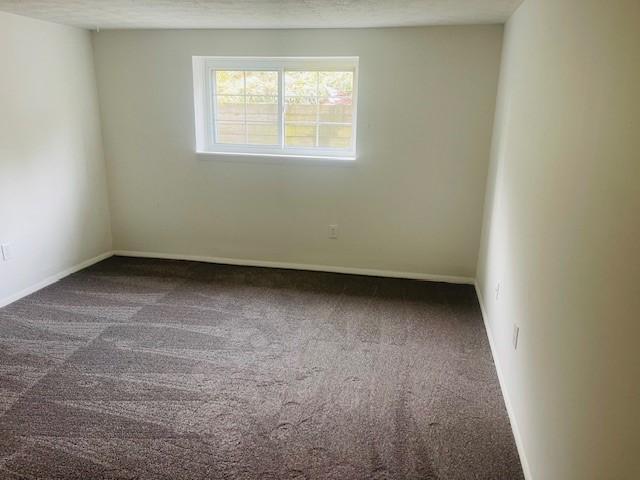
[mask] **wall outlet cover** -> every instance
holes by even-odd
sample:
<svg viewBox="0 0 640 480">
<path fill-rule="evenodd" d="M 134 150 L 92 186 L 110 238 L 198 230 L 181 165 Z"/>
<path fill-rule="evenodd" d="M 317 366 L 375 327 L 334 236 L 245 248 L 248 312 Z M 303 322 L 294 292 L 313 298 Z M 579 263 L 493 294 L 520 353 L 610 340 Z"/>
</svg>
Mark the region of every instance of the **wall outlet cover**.
<svg viewBox="0 0 640 480">
<path fill-rule="evenodd" d="M 515 324 L 514 323 L 513 330 L 513 344 L 514 350 L 517 350 L 519 335 L 519 326 Z"/>
<path fill-rule="evenodd" d="M 9 244 L 2 244 L 0 247 L 1 252 L 3 260 L 6 261 L 10 260 L 11 256 L 11 249 Z"/>
</svg>

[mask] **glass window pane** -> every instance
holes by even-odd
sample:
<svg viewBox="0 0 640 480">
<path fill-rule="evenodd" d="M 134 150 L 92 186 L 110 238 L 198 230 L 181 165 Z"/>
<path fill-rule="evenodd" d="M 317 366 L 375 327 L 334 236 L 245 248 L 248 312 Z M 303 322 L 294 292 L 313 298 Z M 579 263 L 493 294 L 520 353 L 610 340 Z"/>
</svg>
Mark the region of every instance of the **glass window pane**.
<svg viewBox="0 0 640 480">
<path fill-rule="evenodd" d="M 343 72 L 335 71 L 333 72 L 319 72 L 319 95 L 331 97 L 334 96 L 350 96 L 353 90 L 353 72 Z"/>
<path fill-rule="evenodd" d="M 317 122 L 318 107 L 316 98 L 302 97 L 287 97 L 285 104 L 285 122 Z"/>
<path fill-rule="evenodd" d="M 244 71 L 233 71 L 219 70 L 215 72 L 216 76 L 216 94 L 238 95 L 242 95 L 245 93 L 244 88 Z"/>
<path fill-rule="evenodd" d="M 287 146 L 308 147 L 314 147 L 316 143 L 316 131 L 317 127 L 314 125 L 307 125 L 287 124 L 285 128 L 285 143 Z"/>
<path fill-rule="evenodd" d="M 243 124 L 233 124 L 217 123 L 217 138 L 216 136 L 217 143 L 232 144 L 246 144 L 245 125 Z"/>
<path fill-rule="evenodd" d="M 354 110 L 353 95 L 355 75 L 353 71 L 285 71 L 281 74 L 278 69 L 268 71 L 256 70 L 215 70 L 216 94 L 214 98 L 216 142 L 223 144 L 265 146 L 280 146 L 284 133 L 284 146 L 296 148 L 311 148 L 346 149 L 351 148 L 355 134 L 352 127 Z M 284 82 L 284 90 L 280 91 L 280 81 Z M 284 104 L 284 112 L 280 111 L 280 104 Z"/>
<path fill-rule="evenodd" d="M 320 98 L 319 122 L 352 123 L 352 116 L 353 112 L 352 107 L 352 101 L 351 97 L 336 97 L 326 98 Z"/>
<path fill-rule="evenodd" d="M 279 140 L 278 124 L 247 124 L 248 134 L 248 143 L 255 145 L 274 145 L 279 144 Z"/>
<path fill-rule="evenodd" d="M 272 71 L 245 71 L 246 79 L 246 95 L 263 95 L 278 96 L 278 72 Z"/>
<path fill-rule="evenodd" d="M 352 126 L 330 125 L 320 125 L 319 136 L 319 146 L 327 148 L 349 148 L 352 143 Z"/>
<path fill-rule="evenodd" d="M 216 120 L 221 121 L 235 121 L 244 122 L 244 115 L 245 109 L 243 96 L 217 95 L 216 98 Z"/>
<path fill-rule="evenodd" d="M 246 108 L 248 122 L 278 122 L 278 96 L 246 96 L 247 105 Z"/>
<path fill-rule="evenodd" d="M 294 71 L 287 71 L 285 74 L 285 96 L 318 96 L 318 72 Z"/>
</svg>

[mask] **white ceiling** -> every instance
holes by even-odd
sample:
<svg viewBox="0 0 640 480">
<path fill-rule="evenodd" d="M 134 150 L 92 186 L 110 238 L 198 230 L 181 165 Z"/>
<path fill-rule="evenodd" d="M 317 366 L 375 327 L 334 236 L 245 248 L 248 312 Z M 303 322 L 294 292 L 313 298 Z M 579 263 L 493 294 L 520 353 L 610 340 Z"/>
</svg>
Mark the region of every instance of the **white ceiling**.
<svg viewBox="0 0 640 480">
<path fill-rule="evenodd" d="M 320 28 L 406 26 L 450 24 L 503 23 L 523 0 L 0 0 L 0 10 L 30 17 L 92 29 L 127 28 Z"/>
</svg>

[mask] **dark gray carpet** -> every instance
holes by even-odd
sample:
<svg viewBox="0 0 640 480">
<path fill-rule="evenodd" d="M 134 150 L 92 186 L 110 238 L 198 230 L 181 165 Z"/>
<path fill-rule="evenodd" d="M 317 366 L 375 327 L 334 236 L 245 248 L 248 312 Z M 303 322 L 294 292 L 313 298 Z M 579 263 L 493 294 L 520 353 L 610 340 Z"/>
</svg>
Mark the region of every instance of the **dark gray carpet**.
<svg viewBox="0 0 640 480">
<path fill-rule="evenodd" d="M 335 274 L 113 257 L 0 310 L 0 478 L 137 479 L 517 479 L 523 478 L 473 287 L 467 286 Z"/>
</svg>

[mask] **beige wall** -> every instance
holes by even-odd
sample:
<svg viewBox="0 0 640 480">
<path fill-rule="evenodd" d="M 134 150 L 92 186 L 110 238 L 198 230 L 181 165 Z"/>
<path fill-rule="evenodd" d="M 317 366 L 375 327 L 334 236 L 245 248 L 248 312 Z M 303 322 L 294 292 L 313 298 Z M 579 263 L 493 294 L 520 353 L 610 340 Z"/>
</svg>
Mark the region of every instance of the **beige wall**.
<svg viewBox="0 0 640 480">
<path fill-rule="evenodd" d="M 476 26 L 362 30 L 170 31 L 104 31 L 93 35 L 110 185 L 115 249 L 352 267 L 473 277 L 475 273 L 501 48 L 502 26 Z M 307 56 L 356 55 L 360 57 L 358 159 L 354 164 L 303 162 L 276 162 L 195 155 L 191 57 L 195 55 Z M 327 239 L 327 225 L 339 223 L 339 240 Z"/>
<path fill-rule="evenodd" d="M 640 250 L 640 3 L 636 0 L 526 0 L 507 24 L 478 277 L 478 282 L 488 314 L 488 323 L 509 398 L 532 475 L 536 480 L 631 480 L 640 478 Z M 521 326 L 518 350 L 511 345 L 512 325 L 516 321 Z M 494 289 L 499 281 L 502 286 L 497 301 Z"/>
<path fill-rule="evenodd" d="M 82 30 L 0 13 L 0 190 L 0 243 L 11 243 L 12 259 L 7 262 L 0 261 L 0 305 L 47 278 L 111 249 L 108 205 L 90 34 Z"/>
</svg>

